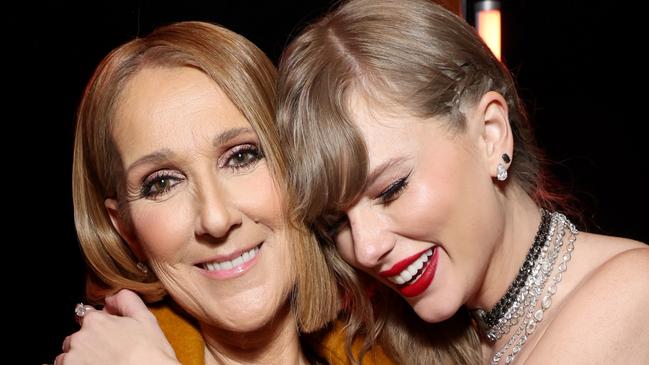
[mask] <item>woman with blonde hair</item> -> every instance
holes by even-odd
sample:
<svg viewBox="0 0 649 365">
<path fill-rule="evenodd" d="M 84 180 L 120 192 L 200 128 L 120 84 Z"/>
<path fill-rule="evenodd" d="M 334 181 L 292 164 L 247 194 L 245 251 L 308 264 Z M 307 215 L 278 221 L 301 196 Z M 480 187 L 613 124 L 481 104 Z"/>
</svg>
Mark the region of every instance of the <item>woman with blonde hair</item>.
<svg viewBox="0 0 649 365">
<path fill-rule="evenodd" d="M 73 161 L 73 192 L 76 229 L 91 274 L 86 291 L 90 302 L 106 304 L 102 311 L 80 303 L 76 310 L 82 327 L 64 341 L 63 353 L 57 357 L 56 364 L 178 363 L 204 364 L 227 363 L 272 363 L 293 364 L 330 362 L 338 356 L 325 337 L 324 343 L 310 343 L 300 334 L 321 330 L 335 318 L 339 307 L 334 280 L 310 234 L 286 219 L 285 165 L 274 122 L 276 68 L 260 50 L 243 37 L 222 27 L 200 22 L 182 22 L 159 28 L 149 35 L 129 42 L 112 51 L 99 65 L 86 88 L 78 112 Z M 154 316 L 133 291 L 152 304 L 168 295 L 167 305 L 152 309 Z"/>
<path fill-rule="evenodd" d="M 510 73 L 464 20 L 427 0 L 349 0 L 301 32 L 286 49 L 280 64 L 278 117 L 281 139 L 287 151 L 291 194 L 299 198 L 293 217 L 310 226 L 320 235 L 330 265 L 348 293 L 350 338 L 365 332 L 368 345 L 377 342 L 399 363 L 464 363 L 474 360 L 494 364 L 600 363 L 637 364 L 649 362 L 649 275 L 649 249 L 640 242 L 579 231 L 561 211 L 563 202 L 547 185 L 540 164 L 540 155 Z M 465 331 L 468 346 L 456 347 L 460 340 L 443 336 L 439 326 Z M 456 351 L 437 352 L 445 344 Z M 466 320 L 470 311 L 474 325 Z"/>
</svg>

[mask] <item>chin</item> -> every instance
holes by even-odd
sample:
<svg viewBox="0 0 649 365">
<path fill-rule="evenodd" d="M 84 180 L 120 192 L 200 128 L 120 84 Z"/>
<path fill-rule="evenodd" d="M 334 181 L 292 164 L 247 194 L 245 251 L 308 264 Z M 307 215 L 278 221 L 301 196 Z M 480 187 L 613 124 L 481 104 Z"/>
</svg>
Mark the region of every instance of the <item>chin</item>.
<svg viewBox="0 0 649 365">
<path fill-rule="evenodd" d="M 269 293 L 264 290 L 251 290 L 250 292 L 230 298 L 232 300 L 214 300 L 209 309 L 211 315 L 209 317 L 212 326 L 219 327 L 229 331 L 240 332 L 252 332 L 263 328 L 277 320 L 285 313 L 290 310 L 288 292 L 284 293 Z"/>
<path fill-rule="evenodd" d="M 275 319 L 276 312 L 272 312 L 270 313 L 262 314 L 256 318 L 252 313 L 248 316 L 232 319 L 224 321 L 226 323 L 213 323 L 214 326 L 228 331 L 240 333 L 245 333 L 254 332 L 259 330 L 265 327 Z"/>
<path fill-rule="evenodd" d="M 456 303 L 456 301 L 448 299 L 442 300 L 438 298 L 422 298 L 415 303 L 411 303 L 411 305 L 416 314 L 424 321 L 430 323 L 437 323 L 442 322 L 454 316 L 461 307 L 461 303 Z"/>
</svg>

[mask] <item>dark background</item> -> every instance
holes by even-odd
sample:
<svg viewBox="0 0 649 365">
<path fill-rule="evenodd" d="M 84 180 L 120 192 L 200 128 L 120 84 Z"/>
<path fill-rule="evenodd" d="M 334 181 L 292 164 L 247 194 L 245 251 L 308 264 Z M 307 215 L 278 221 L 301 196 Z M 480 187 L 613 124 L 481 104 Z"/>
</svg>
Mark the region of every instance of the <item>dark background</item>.
<svg viewBox="0 0 649 365">
<path fill-rule="evenodd" d="M 140 0 L 131 4 L 71 5 L 54 2 L 29 5 L 2 15 L 8 27 L 3 58 L 10 63 L 3 78 L 10 84 L 3 83 L 9 115 L 3 124 L 3 142 L 11 149 L 5 153 L 6 183 L 5 193 L 11 204 L 4 210 L 9 216 L 5 244 L 9 249 L 8 258 L 19 266 L 8 275 L 5 297 L 8 317 L 15 317 L 20 325 L 13 333 L 17 344 L 27 345 L 28 350 L 8 349 L 18 352 L 19 363 L 36 364 L 52 361 L 65 335 L 77 329 L 72 316 L 74 305 L 82 298 L 84 266 L 75 236 L 70 191 L 74 111 L 84 85 L 97 63 L 113 48 L 138 35 L 145 35 L 156 26 L 179 20 L 205 20 L 219 23 L 249 38 L 276 61 L 289 36 L 302 24 L 326 10 L 332 1 L 275 2 L 274 6 L 262 1 L 182 1 L 170 6 Z M 555 165 L 552 170 L 566 189 L 577 197 L 591 231 L 649 241 L 645 209 L 649 202 L 647 188 L 647 139 L 643 131 L 647 122 L 644 83 L 648 63 L 639 50 L 647 44 L 641 10 L 611 1 L 511 1 L 503 4 L 503 53 L 505 63 L 513 70 L 533 120 L 539 142 Z"/>
</svg>

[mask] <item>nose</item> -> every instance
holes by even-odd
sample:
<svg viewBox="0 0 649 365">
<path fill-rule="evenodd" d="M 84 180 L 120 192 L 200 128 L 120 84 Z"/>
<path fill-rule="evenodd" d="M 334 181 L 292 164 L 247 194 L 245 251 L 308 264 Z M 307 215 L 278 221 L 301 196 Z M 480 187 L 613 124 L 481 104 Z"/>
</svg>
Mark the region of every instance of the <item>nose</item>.
<svg viewBox="0 0 649 365">
<path fill-rule="evenodd" d="M 373 212 L 371 207 L 359 207 L 348 211 L 348 216 L 353 244 L 355 260 L 358 265 L 367 268 L 373 268 L 378 266 L 382 260 L 394 247 L 395 242 L 394 237 L 390 232 L 384 218 L 375 212 Z"/>
<path fill-rule="evenodd" d="M 233 228 L 240 225 L 242 218 L 241 213 L 237 210 L 235 202 L 231 199 L 227 191 L 216 183 L 212 183 L 199 189 L 199 193 L 196 197 L 198 209 L 196 220 L 195 235 L 200 236 L 208 235 L 217 238 L 225 238 Z"/>
</svg>

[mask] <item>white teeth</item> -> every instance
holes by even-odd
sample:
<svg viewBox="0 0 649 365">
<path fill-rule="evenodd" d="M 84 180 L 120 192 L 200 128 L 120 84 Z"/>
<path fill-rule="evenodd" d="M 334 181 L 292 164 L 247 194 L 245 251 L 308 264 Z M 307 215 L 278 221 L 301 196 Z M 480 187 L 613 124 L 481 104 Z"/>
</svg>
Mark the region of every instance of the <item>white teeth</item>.
<svg viewBox="0 0 649 365">
<path fill-rule="evenodd" d="M 254 258 L 259 250 L 259 246 L 257 246 L 237 257 L 231 260 L 216 262 L 206 263 L 202 264 L 203 268 L 209 271 L 228 270 L 241 265 L 249 261 Z"/>
<path fill-rule="evenodd" d="M 430 256 L 432 256 L 432 249 L 429 249 L 422 254 L 422 255 L 399 274 L 388 278 L 392 282 L 398 285 L 401 285 L 413 279 L 413 277 L 417 277 L 417 274 L 419 271 L 429 259 Z"/>
<path fill-rule="evenodd" d="M 406 269 L 400 275 L 400 279 L 401 277 L 404 282 L 407 282 L 411 280 L 413 275 Z"/>
</svg>

